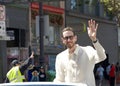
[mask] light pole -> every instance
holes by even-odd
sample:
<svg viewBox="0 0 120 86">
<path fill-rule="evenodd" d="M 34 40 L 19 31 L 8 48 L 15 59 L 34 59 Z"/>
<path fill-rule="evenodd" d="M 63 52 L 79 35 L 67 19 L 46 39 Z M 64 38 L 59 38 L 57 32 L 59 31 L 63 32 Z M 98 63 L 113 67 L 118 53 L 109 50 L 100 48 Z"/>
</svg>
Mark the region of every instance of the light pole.
<svg viewBox="0 0 120 86">
<path fill-rule="evenodd" d="M 39 19 L 40 17 L 39 22 L 39 33 L 40 39 L 39 40 L 40 46 L 39 44 L 40 50 L 40 58 L 39 59 L 40 65 L 44 65 L 44 38 L 43 40 L 44 32 L 44 27 L 43 14 L 43 6 L 42 2 L 39 2 Z"/>
</svg>

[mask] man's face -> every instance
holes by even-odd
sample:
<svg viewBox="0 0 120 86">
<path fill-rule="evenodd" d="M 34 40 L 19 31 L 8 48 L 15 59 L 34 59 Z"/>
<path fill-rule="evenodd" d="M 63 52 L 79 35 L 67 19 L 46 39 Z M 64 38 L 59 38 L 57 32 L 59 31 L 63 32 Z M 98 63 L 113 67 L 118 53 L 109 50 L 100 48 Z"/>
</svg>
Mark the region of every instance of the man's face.
<svg viewBox="0 0 120 86">
<path fill-rule="evenodd" d="M 77 40 L 77 35 L 76 37 L 72 31 L 65 31 L 64 30 L 62 39 L 63 45 L 64 43 L 67 47 L 68 48 L 72 48 L 75 44 Z"/>
</svg>

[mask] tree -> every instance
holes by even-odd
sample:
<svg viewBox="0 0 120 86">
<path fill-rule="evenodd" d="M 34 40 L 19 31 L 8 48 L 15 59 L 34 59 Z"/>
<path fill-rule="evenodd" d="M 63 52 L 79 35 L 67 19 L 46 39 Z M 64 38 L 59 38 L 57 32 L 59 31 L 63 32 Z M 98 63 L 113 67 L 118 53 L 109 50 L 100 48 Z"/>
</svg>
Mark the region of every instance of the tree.
<svg viewBox="0 0 120 86">
<path fill-rule="evenodd" d="M 120 0 L 100 0 L 101 3 L 105 5 L 104 6 L 105 10 L 110 18 L 111 19 L 115 18 L 117 22 L 117 23 L 120 27 Z"/>
</svg>

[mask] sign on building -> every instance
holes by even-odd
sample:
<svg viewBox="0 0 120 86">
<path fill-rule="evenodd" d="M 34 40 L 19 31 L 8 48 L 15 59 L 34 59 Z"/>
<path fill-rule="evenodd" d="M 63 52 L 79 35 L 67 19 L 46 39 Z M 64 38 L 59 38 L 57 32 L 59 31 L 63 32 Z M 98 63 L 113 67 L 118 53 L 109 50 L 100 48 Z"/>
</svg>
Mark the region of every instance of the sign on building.
<svg viewBox="0 0 120 86">
<path fill-rule="evenodd" d="M 0 21 L 0 36 L 6 36 L 6 30 L 5 21 Z"/>
<path fill-rule="evenodd" d="M 5 6 L 4 5 L 0 5 L 0 21 L 5 21 Z"/>
<path fill-rule="evenodd" d="M 6 34 L 5 21 L 5 6 L 4 5 L 0 5 L 0 36 L 5 36 Z"/>
<path fill-rule="evenodd" d="M 15 35 L 14 30 L 10 30 L 5 32 L 8 34 L 6 35 L 10 37 L 10 40 L 15 40 L 15 36 L 14 33 Z"/>
<path fill-rule="evenodd" d="M 9 38 L 6 34 L 6 24 L 5 19 L 6 21 L 6 17 L 5 13 L 6 15 L 5 10 L 5 6 L 4 5 L 0 5 L 0 40 L 10 40 L 10 36 Z"/>
</svg>

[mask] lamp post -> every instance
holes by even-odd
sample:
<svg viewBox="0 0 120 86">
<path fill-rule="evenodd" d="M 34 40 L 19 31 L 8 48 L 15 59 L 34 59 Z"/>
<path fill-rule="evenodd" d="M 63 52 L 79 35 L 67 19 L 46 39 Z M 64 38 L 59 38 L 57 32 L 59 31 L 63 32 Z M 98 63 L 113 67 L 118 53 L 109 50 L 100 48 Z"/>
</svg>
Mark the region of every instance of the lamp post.
<svg viewBox="0 0 120 86">
<path fill-rule="evenodd" d="M 44 32 L 44 27 L 43 14 L 43 6 L 42 2 L 39 2 L 39 19 L 40 17 L 39 22 L 39 37 L 40 35 L 39 43 L 40 43 L 39 47 L 40 51 L 40 58 L 39 59 L 40 65 L 44 65 L 44 38 L 43 40 Z"/>
</svg>

